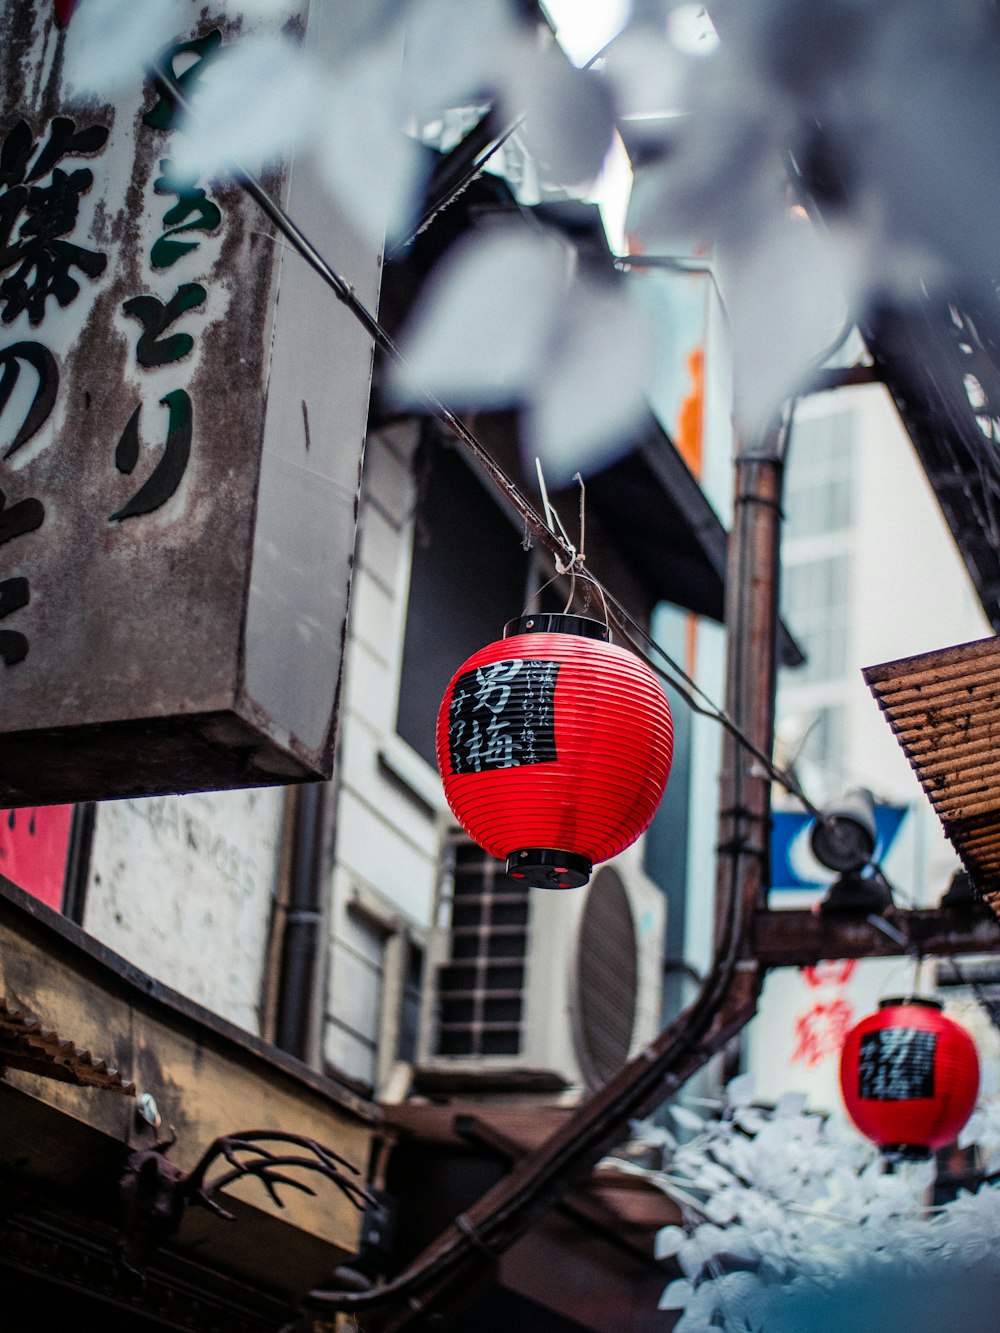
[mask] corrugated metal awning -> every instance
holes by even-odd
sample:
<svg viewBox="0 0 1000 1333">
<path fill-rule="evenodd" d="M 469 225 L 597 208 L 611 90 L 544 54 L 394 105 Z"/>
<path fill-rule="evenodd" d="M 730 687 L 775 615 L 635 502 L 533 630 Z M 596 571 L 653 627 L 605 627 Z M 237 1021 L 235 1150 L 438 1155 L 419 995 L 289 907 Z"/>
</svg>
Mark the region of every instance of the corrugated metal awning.
<svg viewBox="0 0 1000 1333">
<path fill-rule="evenodd" d="M 945 832 L 976 885 L 996 913 L 1000 916 L 1000 638 L 993 637 L 863 669 L 863 676 L 881 708 L 942 823 Z"/>
<path fill-rule="evenodd" d="M 27 1071 L 45 1077 L 84 1086 L 89 1086 L 134 1096 L 136 1092 L 135 1084 L 125 1080 L 118 1070 L 108 1065 L 107 1061 L 94 1058 L 89 1051 L 79 1049 L 72 1040 L 63 1038 L 5 997 L 0 996 L 0 1071 L 5 1067 Z"/>
</svg>

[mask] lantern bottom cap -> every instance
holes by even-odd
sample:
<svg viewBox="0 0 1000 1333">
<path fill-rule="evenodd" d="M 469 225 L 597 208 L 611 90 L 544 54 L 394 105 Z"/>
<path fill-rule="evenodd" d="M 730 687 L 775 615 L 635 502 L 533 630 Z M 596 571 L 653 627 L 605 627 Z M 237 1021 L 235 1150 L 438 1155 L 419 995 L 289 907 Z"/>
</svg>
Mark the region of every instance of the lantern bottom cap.
<svg viewBox="0 0 1000 1333">
<path fill-rule="evenodd" d="M 593 869 L 593 864 L 589 859 L 578 854 L 547 848 L 527 848 L 512 851 L 506 858 L 506 871 L 508 875 L 529 887 L 553 889 L 578 888 L 587 884 Z"/>
<path fill-rule="evenodd" d="M 933 1154 L 928 1147 L 921 1145 L 894 1143 L 880 1145 L 880 1152 L 884 1157 L 894 1160 L 921 1161 L 929 1159 Z"/>
</svg>

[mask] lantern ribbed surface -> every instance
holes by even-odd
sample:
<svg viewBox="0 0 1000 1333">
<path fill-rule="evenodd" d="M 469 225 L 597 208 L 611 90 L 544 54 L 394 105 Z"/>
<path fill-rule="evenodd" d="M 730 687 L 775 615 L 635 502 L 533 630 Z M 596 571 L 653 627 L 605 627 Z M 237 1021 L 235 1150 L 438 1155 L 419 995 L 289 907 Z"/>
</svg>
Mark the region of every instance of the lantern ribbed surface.
<svg viewBox="0 0 1000 1333">
<path fill-rule="evenodd" d="M 437 757 L 449 806 L 466 831 L 488 854 L 503 859 L 522 849 L 546 849 L 580 858 L 586 865 L 581 882 L 585 882 L 592 864 L 607 860 L 634 842 L 648 825 L 662 797 L 672 760 L 673 728 L 667 699 L 653 672 L 631 652 L 587 635 L 583 632 L 519 632 L 481 648 L 460 667 L 447 688 L 437 720 Z M 595 624 L 573 616 L 538 617 L 540 623 Z M 572 880 L 555 877 L 548 887 L 568 887 Z"/>
<path fill-rule="evenodd" d="M 860 1132 L 885 1150 L 920 1155 L 933 1152 L 953 1142 L 970 1117 L 978 1094 L 979 1066 L 975 1043 L 963 1027 L 942 1013 L 938 1002 L 912 998 L 884 1001 L 880 1009 L 857 1024 L 845 1037 L 840 1066 L 841 1088 L 848 1113 Z"/>
</svg>

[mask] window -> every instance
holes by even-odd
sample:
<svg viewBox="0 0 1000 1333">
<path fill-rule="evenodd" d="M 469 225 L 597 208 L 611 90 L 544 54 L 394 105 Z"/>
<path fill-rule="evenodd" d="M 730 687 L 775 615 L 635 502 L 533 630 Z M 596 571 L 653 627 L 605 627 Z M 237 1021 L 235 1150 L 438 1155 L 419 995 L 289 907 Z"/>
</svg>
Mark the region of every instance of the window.
<svg viewBox="0 0 1000 1333">
<path fill-rule="evenodd" d="M 352 907 L 347 909 L 335 940 L 332 967 L 334 990 L 334 1013 L 328 1014 L 327 1055 L 334 1066 L 365 1085 L 374 1087 L 377 1080 L 378 1048 L 381 1028 L 386 947 L 389 931 L 366 912 Z"/>
<path fill-rule="evenodd" d="M 452 844 L 451 961 L 441 966 L 438 977 L 438 1013 L 436 1055 L 482 1056 L 519 1054 L 522 1045 L 523 993 L 529 929 L 529 890 L 504 875 L 502 865 L 462 835 L 456 834 Z"/>
<path fill-rule="evenodd" d="M 336 928 L 333 941 L 331 1012 L 327 1014 L 325 1054 L 329 1066 L 376 1092 L 385 1087 L 398 1061 L 413 1064 L 418 1052 L 424 961 L 424 948 L 388 905 L 362 890 L 360 898 L 348 905 Z"/>
<path fill-rule="evenodd" d="M 796 759 L 814 764 L 839 778 L 844 768 L 844 729 L 845 719 L 843 705 L 830 705 L 817 707 L 810 715 Z"/>
<path fill-rule="evenodd" d="M 840 410 L 822 415 L 797 419 L 794 424 L 785 479 L 784 511 L 785 515 L 785 536 L 791 539 L 841 531 L 850 527 L 852 519 L 852 499 L 853 413 Z"/>
<path fill-rule="evenodd" d="M 408 937 L 405 942 L 405 959 L 400 1007 L 397 1058 L 409 1064 L 415 1063 L 418 1045 L 424 958 L 423 950 Z"/>
<path fill-rule="evenodd" d="M 839 679 L 845 674 L 848 664 L 851 559 L 847 552 L 787 565 L 783 573 L 782 600 L 783 614 L 806 654 L 806 663 L 795 671 L 794 684 L 800 684 Z"/>
</svg>

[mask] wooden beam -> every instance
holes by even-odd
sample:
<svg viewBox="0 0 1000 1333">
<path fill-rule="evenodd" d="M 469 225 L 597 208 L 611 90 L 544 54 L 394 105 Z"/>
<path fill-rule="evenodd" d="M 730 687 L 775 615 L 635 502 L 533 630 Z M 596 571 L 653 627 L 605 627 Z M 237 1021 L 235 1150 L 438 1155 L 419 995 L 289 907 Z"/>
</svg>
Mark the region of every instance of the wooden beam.
<svg viewBox="0 0 1000 1333">
<path fill-rule="evenodd" d="M 870 917 L 824 916 L 805 910 L 760 910 L 755 914 L 751 943 L 752 956 L 765 968 L 812 965 L 823 959 L 895 956 L 917 953 L 927 956 L 946 956 L 1000 952 L 1000 922 L 984 907 L 918 909 L 886 913 L 886 925 L 904 941 L 895 940 Z"/>
</svg>

